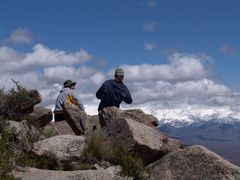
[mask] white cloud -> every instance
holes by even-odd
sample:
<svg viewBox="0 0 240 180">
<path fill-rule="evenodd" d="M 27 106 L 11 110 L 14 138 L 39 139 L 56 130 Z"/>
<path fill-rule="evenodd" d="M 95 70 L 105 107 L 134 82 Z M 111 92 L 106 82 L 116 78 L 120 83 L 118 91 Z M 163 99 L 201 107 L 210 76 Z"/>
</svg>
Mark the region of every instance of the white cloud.
<svg viewBox="0 0 240 180">
<path fill-rule="evenodd" d="M 145 22 L 143 26 L 143 30 L 147 32 L 151 32 L 155 31 L 156 28 L 158 24 L 158 22 L 154 21 L 148 21 L 150 22 Z"/>
<path fill-rule="evenodd" d="M 125 71 L 125 77 L 124 81 L 129 88 L 133 97 L 133 104 L 128 106 L 122 103 L 122 107 L 133 108 L 139 108 L 152 107 L 160 109 L 182 108 L 193 107 L 206 107 L 210 108 L 219 107 L 230 107 L 236 110 L 240 105 L 240 96 L 239 92 L 233 91 L 223 84 L 217 83 L 210 79 L 209 74 L 209 70 L 205 63 L 211 59 L 207 56 L 202 54 L 194 54 L 174 53 L 169 56 L 169 63 L 163 64 L 150 64 L 128 65 L 126 64 L 121 66 Z M 0 87 L 4 87 L 8 89 L 14 86 L 12 79 L 20 82 L 20 84 L 28 88 L 34 88 L 39 90 L 43 98 L 43 104 L 49 107 L 54 107 L 55 100 L 64 81 L 70 79 L 77 82 L 76 87 L 76 93 L 82 100 L 88 113 L 97 114 L 97 108 L 99 101 L 95 97 L 95 93 L 103 82 L 107 79 L 113 78 L 114 68 L 110 69 L 106 72 L 102 72 L 98 69 L 86 65 L 85 62 L 91 60 L 92 55 L 85 50 L 81 49 L 79 51 L 70 53 L 62 50 L 52 49 L 41 44 L 38 44 L 34 46 L 32 51 L 27 53 L 21 53 L 9 47 L 0 47 L 0 63 L 1 61 L 0 72 L 1 76 L 0 83 Z"/>
<path fill-rule="evenodd" d="M 155 47 L 156 49 L 156 45 L 154 43 L 150 43 L 146 42 L 144 46 L 144 49 L 150 51 L 154 49 Z"/>
<path fill-rule="evenodd" d="M 26 28 L 25 28 L 20 27 L 15 30 L 11 32 L 10 37 L 5 40 L 4 42 L 8 44 L 8 43 L 13 44 L 31 44 L 33 42 L 32 33 Z"/>
</svg>

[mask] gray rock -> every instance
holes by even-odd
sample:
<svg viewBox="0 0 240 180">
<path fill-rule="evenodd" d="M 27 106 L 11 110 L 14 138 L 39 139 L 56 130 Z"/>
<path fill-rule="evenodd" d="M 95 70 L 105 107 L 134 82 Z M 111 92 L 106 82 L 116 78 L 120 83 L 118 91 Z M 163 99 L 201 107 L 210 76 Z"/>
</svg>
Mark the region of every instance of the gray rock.
<svg viewBox="0 0 240 180">
<path fill-rule="evenodd" d="M 125 111 L 119 109 L 115 107 L 109 107 L 102 110 L 100 117 L 100 122 L 105 124 L 102 129 L 99 130 L 104 132 L 101 133 L 106 133 L 107 137 L 106 142 L 110 140 L 113 146 L 117 146 L 123 148 L 128 152 L 133 152 L 139 156 L 143 161 L 145 165 L 149 163 L 153 162 L 157 160 L 166 154 L 173 151 L 177 150 L 182 147 L 179 141 L 170 139 L 165 135 L 157 130 L 155 126 L 141 122 L 149 122 L 144 120 L 147 115 L 142 112 L 140 113 L 138 110 L 134 111 Z M 126 112 L 131 112 L 130 115 L 126 115 Z"/>
<path fill-rule="evenodd" d="M 42 106 L 36 106 L 35 105 L 34 110 L 30 115 L 36 118 L 38 123 L 40 127 L 44 127 L 45 126 L 51 122 L 53 117 L 53 114 L 51 109 L 47 109 L 46 107 Z"/>
<path fill-rule="evenodd" d="M 71 135 L 58 135 L 60 136 L 55 136 L 35 143 L 32 150 L 36 155 L 45 157 L 54 155 L 57 160 L 62 161 L 68 161 L 78 159 L 80 159 L 82 155 L 85 144 L 85 137 L 81 136 Z"/>
<path fill-rule="evenodd" d="M 57 130 L 60 135 L 68 134 L 72 135 L 76 135 L 75 134 L 72 129 L 69 125 L 67 121 L 63 120 L 64 121 L 57 121 L 53 123 Z"/>
<path fill-rule="evenodd" d="M 124 148 L 125 151 L 129 152 L 133 152 L 136 154 L 143 160 L 144 164 L 147 164 L 152 162 L 158 159 L 167 153 L 168 153 L 167 148 L 167 137 L 155 129 L 144 124 L 125 118 L 120 118 L 116 117 L 118 118 L 113 118 L 111 119 L 111 123 L 100 130 L 103 131 L 107 133 L 107 137 L 109 138 L 113 145 L 119 147 Z"/>
<path fill-rule="evenodd" d="M 24 170 L 20 171 L 15 171 L 13 172 L 14 176 L 16 179 L 27 180 L 124 180 L 125 178 L 112 174 L 110 174 L 104 171 L 100 170 L 89 170 L 69 171 L 63 171 L 47 170 L 43 170 L 32 168 L 25 168 Z"/>
<path fill-rule="evenodd" d="M 69 125 L 72 129 L 73 131 L 76 135 L 80 135 L 84 134 L 85 129 L 86 125 L 85 125 L 88 118 L 87 119 L 87 114 L 82 110 L 78 108 L 78 107 L 71 103 L 67 101 L 65 101 L 63 107 L 64 115 Z"/>
<path fill-rule="evenodd" d="M 136 121 L 151 127 L 157 127 L 159 123 L 158 119 L 155 117 L 151 115 L 144 113 L 142 110 L 138 109 L 121 110 L 121 109 L 114 107 L 106 107 L 101 111 L 99 115 L 100 117 L 100 123 L 102 127 L 109 123 L 110 123 L 111 119 L 112 116 L 123 117 Z"/>
<path fill-rule="evenodd" d="M 47 138 L 54 137 L 52 136 L 60 135 L 60 134 L 57 128 L 54 123 L 55 122 L 50 122 L 49 124 L 41 128 L 42 134 Z"/>
<path fill-rule="evenodd" d="M 14 138 L 15 138 L 14 142 L 11 142 L 13 146 L 19 149 L 29 151 L 32 149 L 33 145 L 33 143 L 40 140 L 45 139 L 45 137 L 41 132 L 40 130 L 29 124 L 28 124 L 26 120 L 24 120 L 20 122 L 12 121 L 6 121 L 6 123 L 5 130 L 12 134 L 13 134 Z"/>
<path fill-rule="evenodd" d="M 197 180 L 210 179 L 229 180 L 240 179 L 240 168 L 230 163 L 221 157 L 202 146 L 198 145 L 195 145 L 179 151 L 173 152 L 165 156 L 161 159 L 147 166 L 146 169 L 148 171 L 149 175 L 148 179 L 155 180 L 164 180 L 168 179 L 175 180 L 185 180 L 192 179 Z"/>
<path fill-rule="evenodd" d="M 98 115 L 89 116 L 88 114 L 87 119 L 85 122 L 85 130 L 86 134 L 89 134 L 94 131 L 101 128 L 100 127 L 99 119 Z"/>
</svg>

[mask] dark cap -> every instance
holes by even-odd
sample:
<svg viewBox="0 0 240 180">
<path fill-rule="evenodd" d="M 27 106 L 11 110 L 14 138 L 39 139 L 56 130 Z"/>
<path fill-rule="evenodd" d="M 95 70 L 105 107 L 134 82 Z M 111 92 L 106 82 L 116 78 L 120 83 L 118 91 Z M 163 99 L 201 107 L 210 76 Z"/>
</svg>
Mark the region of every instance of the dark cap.
<svg viewBox="0 0 240 180">
<path fill-rule="evenodd" d="M 124 70 L 121 68 L 117 68 L 115 71 L 115 76 L 124 76 Z"/>
<path fill-rule="evenodd" d="M 70 80 L 66 80 L 63 85 L 65 86 L 63 87 L 68 87 L 75 86 L 76 82 L 74 82 Z"/>
</svg>

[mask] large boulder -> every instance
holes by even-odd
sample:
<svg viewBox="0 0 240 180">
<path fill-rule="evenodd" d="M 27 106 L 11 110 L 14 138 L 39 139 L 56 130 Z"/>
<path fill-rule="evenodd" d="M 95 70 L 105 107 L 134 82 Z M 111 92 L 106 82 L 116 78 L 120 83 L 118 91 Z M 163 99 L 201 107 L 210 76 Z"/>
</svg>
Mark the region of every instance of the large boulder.
<svg viewBox="0 0 240 180">
<path fill-rule="evenodd" d="M 14 121 L 6 121 L 6 123 L 5 130 L 14 136 L 13 141 L 12 140 L 11 145 L 18 149 L 29 151 L 32 149 L 33 145 L 33 143 L 43 139 L 45 139 L 45 137 L 41 132 L 41 131 L 30 124 L 25 120 L 24 120 L 20 122 Z"/>
<path fill-rule="evenodd" d="M 65 101 L 63 105 L 64 117 L 65 115 L 66 120 L 76 135 L 80 135 L 84 134 L 85 129 L 86 125 L 85 125 L 88 118 L 86 113 L 85 111 L 80 109 L 75 105 L 69 102 L 70 101 Z"/>
<path fill-rule="evenodd" d="M 102 127 L 109 123 L 110 123 L 111 119 L 112 116 L 123 117 L 139 122 L 151 127 L 157 127 L 159 123 L 158 119 L 155 117 L 151 115 L 144 113 L 142 110 L 138 109 L 121 110 L 121 109 L 114 107 L 106 107 L 101 111 L 99 115 L 100 117 L 100 123 Z"/>
<path fill-rule="evenodd" d="M 84 149 L 85 143 L 85 137 L 81 136 L 71 135 L 58 135 L 60 136 L 55 136 L 35 143 L 32 150 L 37 156 L 41 156 L 46 157 L 54 155 L 57 160 L 62 161 L 67 161 L 79 159 L 81 158 Z"/>
<path fill-rule="evenodd" d="M 37 122 L 41 128 L 42 127 L 43 127 L 50 123 L 52 121 L 53 115 L 52 110 L 47 108 L 43 106 L 36 106 L 35 105 L 34 110 L 30 115 L 36 118 Z"/>
<path fill-rule="evenodd" d="M 16 179 L 27 180 L 88 180 L 86 179 L 93 180 L 123 180 L 126 178 L 120 177 L 120 176 L 108 173 L 106 171 L 100 170 L 88 170 L 68 171 L 64 171 L 48 170 L 44 170 L 33 168 L 25 168 L 25 169 L 14 171 L 13 174 Z"/>
<path fill-rule="evenodd" d="M 149 163 L 153 162 L 157 160 L 166 154 L 173 151 L 177 150 L 181 147 L 181 143 L 177 141 L 176 142 L 172 140 L 167 138 L 167 136 L 159 132 L 157 129 L 139 122 L 132 120 L 132 118 L 123 117 L 116 115 L 118 111 L 112 111 L 115 113 L 108 112 L 107 121 L 109 122 L 99 131 L 103 131 L 108 136 L 106 141 L 110 141 L 113 146 L 124 148 L 125 151 L 129 152 L 133 152 L 139 156 L 143 161 L 145 165 Z M 112 110 L 112 108 L 109 109 Z"/>
<path fill-rule="evenodd" d="M 194 145 L 185 149 L 173 152 L 165 156 L 161 159 L 147 166 L 146 169 L 150 176 L 146 179 L 157 180 L 164 180 L 168 179 L 175 180 L 185 180 L 192 179 L 196 180 L 209 179 L 214 179 L 229 180 L 240 179 L 240 168 L 230 163 L 221 157 L 202 146 L 198 145 Z"/>
<path fill-rule="evenodd" d="M 25 99 L 19 104 L 19 108 L 20 112 L 25 113 L 29 113 L 33 112 L 34 108 L 34 104 L 35 105 L 41 102 L 42 99 L 40 93 L 36 90 L 29 90 L 27 93 L 27 95 Z"/>
</svg>

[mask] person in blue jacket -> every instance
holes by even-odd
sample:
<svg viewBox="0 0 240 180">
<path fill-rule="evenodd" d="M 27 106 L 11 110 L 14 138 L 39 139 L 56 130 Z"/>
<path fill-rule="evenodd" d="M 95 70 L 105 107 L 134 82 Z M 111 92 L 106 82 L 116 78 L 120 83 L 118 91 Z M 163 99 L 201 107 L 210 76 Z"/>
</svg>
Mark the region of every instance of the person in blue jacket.
<svg viewBox="0 0 240 180">
<path fill-rule="evenodd" d="M 132 98 L 129 91 L 127 87 L 123 82 L 124 74 L 124 72 L 122 68 L 117 68 L 115 71 L 115 79 L 108 80 L 103 83 L 96 93 L 96 97 L 101 100 L 99 105 L 98 107 L 98 111 L 100 111 L 105 107 L 114 106 L 119 108 L 121 102 L 123 101 L 128 104 L 131 104 L 132 102 Z"/>
</svg>

